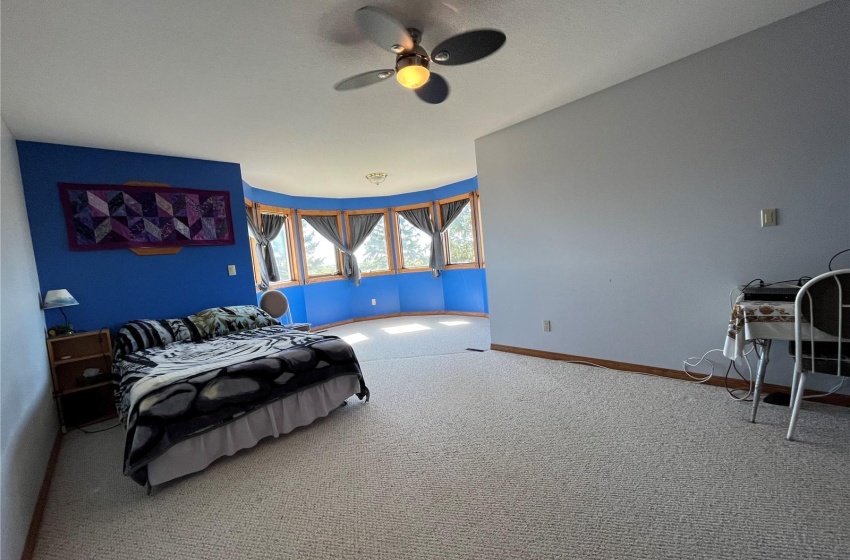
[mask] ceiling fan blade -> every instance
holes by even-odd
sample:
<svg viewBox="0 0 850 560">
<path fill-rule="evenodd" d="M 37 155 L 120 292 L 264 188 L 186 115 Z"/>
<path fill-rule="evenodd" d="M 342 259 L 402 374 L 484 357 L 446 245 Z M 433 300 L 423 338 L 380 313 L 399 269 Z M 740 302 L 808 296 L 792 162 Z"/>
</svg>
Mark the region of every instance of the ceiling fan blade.
<svg viewBox="0 0 850 560">
<path fill-rule="evenodd" d="M 362 34 L 382 48 L 396 54 L 412 50 L 415 46 L 412 37 L 404 26 L 391 15 L 375 7 L 367 6 L 355 11 L 355 17 Z"/>
<path fill-rule="evenodd" d="M 431 60 L 441 65 L 457 65 L 469 63 L 482 59 L 496 52 L 506 42 L 506 35 L 500 31 L 489 29 L 482 29 L 467 32 L 451 37 L 442 42 L 432 51 Z"/>
<path fill-rule="evenodd" d="M 384 70 L 377 70 L 364 73 L 347 78 L 334 85 L 334 89 L 338 91 L 345 91 L 360 88 L 381 82 L 394 75 L 394 69 L 388 69 Z"/>
<path fill-rule="evenodd" d="M 415 90 L 416 95 L 422 100 L 430 104 L 438 104 L 443 102 L 449 96 L 449 86 L 445 79 L 441 76 L 435 73 L 431 73 L 428 81 L 426 84 Z"/>
</svg>

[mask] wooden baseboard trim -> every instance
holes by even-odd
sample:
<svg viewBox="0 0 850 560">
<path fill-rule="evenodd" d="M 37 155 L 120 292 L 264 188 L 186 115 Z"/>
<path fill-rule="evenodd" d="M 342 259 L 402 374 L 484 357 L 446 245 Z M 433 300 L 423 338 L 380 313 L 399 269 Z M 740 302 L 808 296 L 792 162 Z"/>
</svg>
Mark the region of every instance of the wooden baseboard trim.
<svg viewBox="0 0 850 560">
<path fill-rule="evenodd" d="M 472 312 L 448 311 L 425 311 L 421 312 L 405 312 L 390 314 L 375 315 L 371 316 L 355 318 L 343 321 L 316 326 L 311 327 L 311 332 L 316 332 L 339 326 L 360 322 L 382 319 L 410 316 L 445 315 L 452 315 L 478 317 L 489 317 L 488 313 Z"/>
<path fill-rule="evenodd" d="M 61 445 L 62 433 L 60 429 L 57 433 L 47 465 L 45 473 L 31 520 L 21 557 L 21 560 L 30 560 L 34 554 L 38 534 L 43 517 L 52 480 L 56 466 Z"/>
<path fill-rule="evenodd" d="M 517 354 L 559 361 L 584 362 L 590 365 L 626 372 L 657 376 L 693 382 L 683 371 L 644 365 L 566 354 L 491 343 L 491 350 Z M 723 376 L 714 376 L 703 384 L 721 387 L 725 385 L 732 389 L 748 389 L 748 382 L 730 377 L 726 382 Z M 817 402 L 841 406 L 850 407 L 850 395 L 839 394 L 835 393 L 818 399 Z M 789 387 L 781 385 L 764 383 L 762 389 L 762 395 L 774 392 L 791 392 Z M 817 391 L 806 390 L 805 394 L 809 395 L 820 393 Z"/>
</svg>

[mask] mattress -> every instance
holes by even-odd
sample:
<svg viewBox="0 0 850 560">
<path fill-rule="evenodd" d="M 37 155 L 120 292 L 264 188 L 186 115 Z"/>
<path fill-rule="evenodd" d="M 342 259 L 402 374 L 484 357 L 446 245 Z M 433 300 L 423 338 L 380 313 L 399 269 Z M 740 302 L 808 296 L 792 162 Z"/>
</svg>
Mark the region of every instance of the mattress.
<svg viewBox="0 0 850 560">
<path fill-rule="evenodd" d="M 148 481 L 150 485 L 158 485 L 191 473 L 202 471 L 217 459 L 226 456 L 231 456 L 241 450 L 253 447 L 261 440 L 268 437 L 276 437 L 312 423 L 316 419 L 324 417 L 337 408 L 348 398 L 361 391 L 359 379 L 353 374 L 332 379 L 269 404 L 225 425 L 188 439 L 174 445 L 147 465 Z"/>
<path fill-rule="evenodd" d="M 357 397 L 368 400 L 369 393 L 353 350 L 347 343 L 337 337 L 294 331 L 280 325 L 242 331 L 198 342 L 178 342 L 129 353 L 114 364 L 113 371 L 121 378 L 118 393 L 120 411 L 127 433 L 124 455 L 124 474 L 143 486 L 149 484 L 148 465 L 180 443 L 230 424 L 246 415 L 334 379 L 354 376 L 358 383 Z M 341 400 L 332 406 L 340 406 Z"/>
</svg>

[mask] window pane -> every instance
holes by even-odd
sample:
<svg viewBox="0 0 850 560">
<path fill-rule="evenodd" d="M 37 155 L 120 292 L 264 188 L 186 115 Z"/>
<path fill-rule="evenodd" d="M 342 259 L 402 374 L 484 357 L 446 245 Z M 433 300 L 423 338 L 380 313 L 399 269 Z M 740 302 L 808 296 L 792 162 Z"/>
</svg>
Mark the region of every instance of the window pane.
<svg viewBox="0 0 850 560">
<path fill-rule="evenodd" d="M 319 234 L 309 223 L 302 219 L 302 229 L 304 237 L 304 256 L 307 275 L 312 276 L 330 275 L 339 274 L 337 256 L 337 250 L 332 243 Z"/>
<path fill-rule="evenodd" d="M 399 229 L 401 244 L 403 263 L 403 268 L 411 268 L 428 267 L 430 260 L 431 236 L 415 227 L 407 219 L 398 214 Z"/>
<path fill-rule="evenodd" d="M 448 262 L 452 264 L 467 263 L 475 263 L 473 227 L 472 218 L 471 205 L 467 204 L 463 210 L 451 224 L 446 231 L 446 235 L 448 248 Z"/>
<path fill-rule="evenodd" d="M 279 282 L 288 282 L 292 280 L 292 276 L 289 256 L 286 226 L 284 226 L 276 238 L 270 242 L 273 250 L 279 273 Z"/>
<path fill-rule="evenodd" d="M 389 263 L 386 240 L 385 221 L 382 216 L 381 219 L 361 246 L 355 252 L 361 272 L 365 272 L 384 271 L 389 270 Z"/>
</svg>

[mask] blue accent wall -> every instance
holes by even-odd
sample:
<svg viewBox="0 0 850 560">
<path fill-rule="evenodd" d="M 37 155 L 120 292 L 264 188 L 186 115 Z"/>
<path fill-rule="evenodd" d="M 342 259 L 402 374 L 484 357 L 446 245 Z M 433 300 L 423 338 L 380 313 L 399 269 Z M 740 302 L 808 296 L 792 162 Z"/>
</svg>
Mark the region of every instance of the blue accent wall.
<svg viewBox="0 0 850 560">
<path fill-rule="evenodd" d="M 24 141 L 17 142 L 26 203 L 41 290 L 67 288 L 81 304 L 64 310 L 78 330 L 114 329 L 129 320 L 180 317 L 214 306 L 248 304 L 257 302 L 243 201 L 245 197 L 260 203 L 299 209 L 352 210 L 391 207 L 433 201 L 477 190 L 477 177 L 435 189 L 391 196 L 335 199 L 293 196 L 256 189 L 243 182 L 239 164 Z M 229 191 L 236 244 L 210 247 L 184 247 L 177 255 L 140 257 L 128 250 L 70 251 L 57 183 L 122 184 L 128 181 L 160 182 L 176 187 Z M 437 279 L 428 272 L 403 273 L 364 277 L 358 288 L 349 280 L 335 280 L 285 288 L 295 320 L 320 325 L 367 317 L 409 312 L 438 311 L 487 312 L 485 275 L 482 269 L 447 270 Z M 59 310 L 46 310 L 46 323 L 51 325 L 63 322 Z M 227 266 L 236 264 L 237 276 L 228 276 Z"/>
<path fill-rule="evenodd" d="M 483 268 L 445 270 L 437 279 L 429 272 L 411 272 L 363 277 L 360 287 L 354 287 L 350 280 L 334 280 L 281 289 L 289 299 L 294 321 L 321 325 L 372 316 L 400 313 L 451 311 L 488 313 L 485 272 Z M 386 208 L 439 200 L 478 190 L 477 178 L 472 178 L 435 189 L 382 197 L 342 198 L 319 198 L 292 196 L 263 190 L 244 184 L 245 197 L 259 203 L 301 210 L 353 210 Z M 390 223 L 393 247 L 395 247 L 394 224 Z M 371 304 L 372 299 L 376 299 L 376 306 Z"/>
<path fill-rule="evenodd" d="M 19 141 L 17 144 L 27 209 L 40 284 L 43 291 L 67 288 L 81 305 L 64 309 L 77 330 L 94 330 L 103 327 L 116 328 L 131 319 L 180 317 L 210 307 L 226 305 L 252 304 L 256 301 L 243 200 L 243 184 L 239 164 L 32 142 Z M 229 191 L 236 244 L 223 246 L 185 247 L 176 255 L 139 257 L 127 249 L 90 251 L 70 251 L 57 183 L 123 184 L 128 181 L 145 181 L 166 183 L 173 187 Z M 46 321 L 49 326 L 63 321 L 59 310 L 46 310 Z M 292 295 L 293 308 L 303 313 L 303 299 Z M 237 276 L 228 276 L 227 265 L 236 265 Z"/>
<path fill-rule="evenodd" d="M 442 275 L 444 296 L 446 309 L 465 312 L 488 312 L 485 269 L 455 269 L 443 271 Z"/>
</svg>

